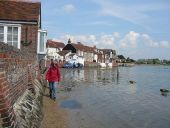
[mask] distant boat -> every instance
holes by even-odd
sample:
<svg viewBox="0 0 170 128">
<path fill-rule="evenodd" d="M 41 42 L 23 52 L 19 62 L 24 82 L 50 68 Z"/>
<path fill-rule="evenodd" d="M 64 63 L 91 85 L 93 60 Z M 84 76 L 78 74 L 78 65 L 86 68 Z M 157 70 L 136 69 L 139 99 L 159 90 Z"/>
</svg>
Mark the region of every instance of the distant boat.
<svg viewBox="0 0 170 128">
<path fill-rule="evenodd" d="M 118 66 L 127 67 L 131 67 L 135 65 L 134 63 L 118 63 Z"/>
<path fill-rule="evenodd" d="M 106 63 L 100 63 L 100 67 L 104 68 L 105 66 L 106 68 Z"/>
<path fill-rule="evenodd" d="M 100 67 L 105 68 L 112 68 L 113 66 L 113 64 L 111 63 L 100 63 L 100 65 L 99 63 Z"/>
<path fill-rule="evenodd" d="M 113 66 L 113 64 L 111 63 L 107 63 L 107 67 L 112 68 Z"/>
</svg>

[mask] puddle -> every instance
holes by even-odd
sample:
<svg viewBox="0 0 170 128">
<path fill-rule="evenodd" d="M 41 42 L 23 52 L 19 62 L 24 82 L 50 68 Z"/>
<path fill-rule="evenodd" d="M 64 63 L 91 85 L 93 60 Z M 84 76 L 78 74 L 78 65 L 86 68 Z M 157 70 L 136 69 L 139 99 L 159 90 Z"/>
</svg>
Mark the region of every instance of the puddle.
<svg viewBox="0 0 170 128">
<path fill-rule="evenodd" d="M 75 100 L 64 100 L 66 101 L 62 101 L 60 104 L 60 107 L 65 108 L 73 109 L 77 109 L 82 108 L 82 105 L 78 102 Z"/>
</svg>

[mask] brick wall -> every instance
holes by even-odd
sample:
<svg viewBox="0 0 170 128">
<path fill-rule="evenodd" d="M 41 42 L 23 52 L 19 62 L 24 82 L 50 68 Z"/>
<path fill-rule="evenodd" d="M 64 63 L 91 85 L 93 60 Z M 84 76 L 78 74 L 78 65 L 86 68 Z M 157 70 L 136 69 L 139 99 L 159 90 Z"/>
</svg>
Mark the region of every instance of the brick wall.
<svg viewBox="0 0 170 128">
<path fill-rule="evenodd" d="M 27 51 L 31 53 L 36 54 L 37 48 L 38 31 L 38 25 L 26 25 L 22 24 L 21 35 L 21 50 L 23 51 Z"/>
<path fill-rule="evenodd" d="M 32 89 L 33 85 L 31 84 L 32 80 L 36 78 L 38 75 L 38 65 L 36 61 L 36 54 L 30 54 L 29 51 L 23 51 L 16 49 L 13 47 L 6 44 L 0 42 L 0 127 L 17 127 L 17 125 L 15 119 L 15 115 L 13 110 L 13 106 L 20 96 L 22 96 L 27 89 Z"/>
</svg>

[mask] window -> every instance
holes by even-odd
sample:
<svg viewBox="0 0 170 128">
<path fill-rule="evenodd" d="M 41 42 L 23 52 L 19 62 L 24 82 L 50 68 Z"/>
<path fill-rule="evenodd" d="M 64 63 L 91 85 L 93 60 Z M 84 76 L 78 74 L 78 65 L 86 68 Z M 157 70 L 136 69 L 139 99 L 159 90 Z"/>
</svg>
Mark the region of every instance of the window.
<svg viewBox="0 0 170 128">
<path fill-rule="evenodd" d="M 7 27 L 7 42 L 10 46 L 11 45 L 15 47 L 18 47 L 18 27 Z"/>
<path fill-rule="evenodd" d="M 19 25 L 1 25 L 0 23 L 0 42 L 4 42 L 17 48 L 20 48 L 20 44 L 21 30 L 21 26 Z"/>
<path fill-rule="evenodd" d="M 38 50 L 37 50 L 39 54 L 46 54 L 46 42 L 47 32 L 42 30 L 39 30 L 38 33 Z"/>
<path fill-rule="evenodd" d="M 0 42 L 4 42 L 4 27 L 2 26 L 0 26 Z"/>
</svg>

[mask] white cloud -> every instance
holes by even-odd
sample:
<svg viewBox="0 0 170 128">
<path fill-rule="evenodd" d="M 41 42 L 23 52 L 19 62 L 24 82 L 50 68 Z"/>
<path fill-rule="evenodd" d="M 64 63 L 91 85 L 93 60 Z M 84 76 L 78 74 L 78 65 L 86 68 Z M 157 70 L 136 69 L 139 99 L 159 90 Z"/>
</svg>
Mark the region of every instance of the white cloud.
<svg viewBox="0 0 170 128">
<path fill-rule="evenodd" d="M 84 44 L 85 45 L 92 46 L 96 45 L 97 48 L 105 48 L 119 50 L 125 49 L 131 51 L 132 49 L 140 52 L 140 49 L 143 48 L 170 48 L 170 43 L 167 41 L 163 41 L 157 42 L 153 41 L 153 40 L 150 36 L 146 34 L 142 34 L 132 31 L 131 31 L 124 35 L 122 38 L 118 32 L 114 32 L 113 34 L 108 34 L 102 33 L 102 34 L 98 36 L 94 35 L 71 35 L 67 34 L 59 38 L 58 40 L 63 42 L 66 44 L 69 38 L 71 39 L 72 43 L 75 43 L 80 42 Z"/>
<path fill-rule="evenodd" d="M 92 46 L 96 45 L 98 49 L 99 48 L 104 48 L 115 49 L 114 37 L 113 35 L 105 34 L 101 34 L 100 36 L 90 35 L 69 35 L 67 34 L 63 36 L 58 39 L 58 40 L 62 40 L 62 41 L 67 43 L 68 39 L 70 38 L 73 44 L 74 43 L 81 42 L 85 45 Z"/>
<path fill-rule="evenodd" d="M 60 40 L 64 40 L 62 41 L 67 43 L 68 39 L 71 39 L 71 42 L 74 43 L 81 42 L 86 45 L 95 45 L 97 43 L 96 40 L 96 36 L 94 35 L 71 35 L 67 34 L 65 35 L 61 37 L 60 36 Z"/>
<path fill-rule="evenodd" d="M 126 34 L 124 38 L 120 40 L 120 47 L 125 48 L 126 47 L 130 47 L 134 48 L 137 47 L 138 39 L 140 35 L 140 34 L 133 31 L 131 31 L 127 34 Z"/>
<path fill-rule="evenodd" d="M 142 39 L 143 43 L 147 44 L 145 45 L 147 46 L 155 48 L 170 48 L 170 43 L 167 41 L 163 41 L 157 42 L 153 41 L 153 40 L 150 36 L 146 34 L 142 34 L 141 37 L 141 41 Z"/>
<path fill-rule="evenodd" d="M 75 6 L 71 4 L 68 4 L 63 6 L 63 10 L 68 13 L 75 11 Z"/>
<path fill-rule="evenodd" d="M 114 38 L 120 38 L 120 34 L 118 32 L 114 32 L 113 34 Z"/>
<path fill-rule="evenodd" d="M 166 48 L 170 48 L 170 43 L 167 41 L 161 41 L 160 43 L 160 47 Z"/>
<path fill-rule="evenodd" d="M 120 45 L 121 48 L 126 48 L 127 46 L 126 42 L 124 42 L 122 41 Z"/>
<path fill-rule="evenodd" d="M 112 35 L 108 35 L 104 34 L 106 35 L 102 35 L 100 39 L 100 42 L 103 44 L 108 45 L 112 45 L 114 41 L 114 37 Z"/>
<path fill-rule="evenodd" d="M 159 43 L 158 42 L 154 42 L 153 40 L 150 36 L 146 34 L 142 34 L 141 37 L 142 42 L 147 46 L 152 47 L 156 47 L 154 48 L 159 47 Z"/>
</svg>

